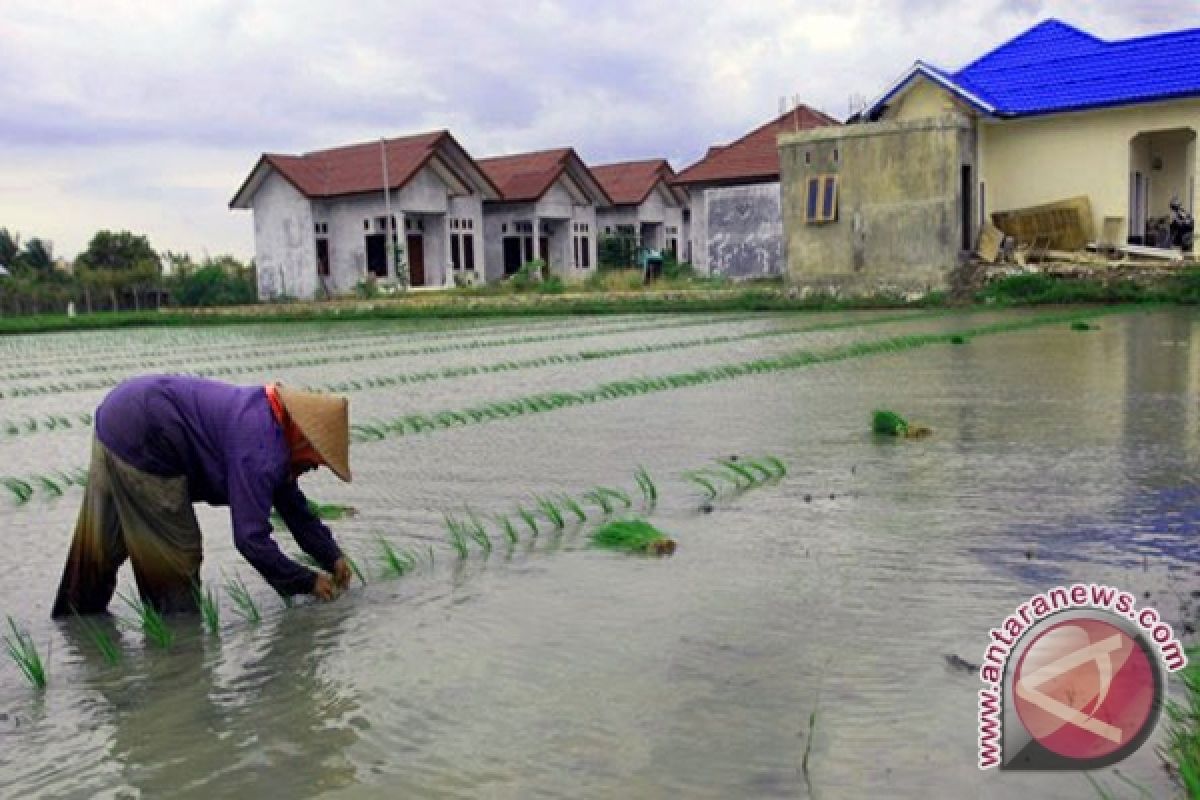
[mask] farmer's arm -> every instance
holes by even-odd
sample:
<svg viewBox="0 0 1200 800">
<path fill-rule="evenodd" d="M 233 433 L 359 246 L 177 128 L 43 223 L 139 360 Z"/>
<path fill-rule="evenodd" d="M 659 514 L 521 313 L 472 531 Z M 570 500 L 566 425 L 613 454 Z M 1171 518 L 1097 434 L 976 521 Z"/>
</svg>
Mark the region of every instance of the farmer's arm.
<svg viewBox="0 0 1200 800">
<path fill-rule="evenodd" d="M 331 573 L 335 572 L 336 564 L 342 553 L 328 527 L 321 522 L 309 507 L 307 499 L 294 479 L 282 485 L 276 492 L 273 499 L 274 506 L 284 521 L 300 548 L 317 562 L 322 568 Z"/>
<path fill-rule="evenodd" d="M 228 496 L 235 547 L 277 592 L 286 596 L 313 593 L 318 573 L 287 558 L 280 550 L 271 535 L 272 529 L 269 519 L 275 481 L 269 470 L 256 463 L 250 454 L 241 454 L 230 463 L 228 478 Z"/>
</svg>

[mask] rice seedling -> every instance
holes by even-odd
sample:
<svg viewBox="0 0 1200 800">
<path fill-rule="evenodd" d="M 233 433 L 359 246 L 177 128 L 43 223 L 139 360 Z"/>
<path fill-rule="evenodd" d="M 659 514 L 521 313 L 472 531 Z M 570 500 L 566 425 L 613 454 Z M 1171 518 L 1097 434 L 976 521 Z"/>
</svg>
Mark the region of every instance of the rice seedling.
<svg viewBox="0 0 1200 800">
<path fill-rule="evenodd" d="M 498 516 L 496 520 L 499 524 L 510 546 L 516 544 L 519 540 L 519 536 L 513 523 L 508 516 Z"/>
<path fill-rule="evenodd" d="M 197 582 L 192 585 L 193 594 L 197 607 L 201 611 L 202 624 L 205 630 L 211 635 L 219 634 L 220 624 L 219 600 L 211 586 L 203 587 Z"/>
<path fill-rule="evenodd" d="M 710 501 L 716 499 L 719 494 L 719 491 L 715 483 L 702 473 L 698 471 L 689 471 L 682 474 L 684 479 L 699 486 L 704 494 L 704 499 Z"/>
<path fill-rule="evenodd" d="M 1171 700 L 1166 704 L 1167 721 L 1166 743 L 1159 751 L 1174 779 L 1191 798 L 1200 797 L 1200 645 L 1187 648 L 1188 665 L 1176 675 L 1185 690 L 1182 702 Z"/>
<path fill-rule="evenodd" d="M 966 339 L 961 335 L 956 334 L 951 336 L 950 343 L 956 345 L 961 345 L 966 343 Z"/>
<path fill-rule="evenodd" d="M 542 497 L 536 497 L 535 501 L 539 509 L 551 524 L 555 530 L 563 530 L 566 525 L 566 520 L 557 506 L 551 501 Z"/>
<path fill-rule="evenodd" d="M 151 605 L 145 602 L 141 598 L 130 595 L 120 594 L 119 596 L 137 617 L 135 625 L 139 628 L 147 639 L 157 646 L 163 649 L 169 649 L 174 639 L 174 634 L 161 613 Z"/>
<path fill-rule="evenodd" d="M 1084 320 L 1075 320 L 1070 325 L 1070 329 L 1074 331 L 1088 331 L 1097 330 L 1098 326 L 1093 325 Z"/>
<path fill-rule="evenodd" d="M 752 472 L 758 473 L 758 477 L 756 481 L 758 485 L 775 479 L 776 475 L 775 471 L 761 460 L 757 459 L 746 459 L 745 464 Z"/>
<path fill-rule="evenodd" d="M 766 456 L 764 459 L 770 466 L 774 468 L 776 473 L 775 480 L 781 479 L 787 475 L 787 466 L 782 460 L 774 456 Z"/>
<path fill-rule="evenodd" d="M 118 664 L 121 657 L 121 651 L 117 645 L 103 628 L 93 619 L 80 615 L 73 608 L 72 611 L 77 623 L 92 644 L 110 666 Z"/>
<path fill-rule="evenodd" d="M 632 501 L 628 493 L 621 489 L 608 487 L 597 487 L 596 491 L 611 499 L 619 501 L 622 503 L 624 510 L 630 510 L 632 507 Z"/>
<path fill-rule="evenodd" d="M 519 507 L 516 512 L 530 529 L 532 535 L 535 539 L 539 534 L 539 529 L 536 517 L 533 513 L 523 507 Z"/>
<path fill-rule="evenodd" d="M 469 554 L 469 549 L 467 543 L 468 535 L 464 525 L 458 520 L 446 514 L 444 518 L 447 529 L 450 544 L 457 554 L 460 560 L 465 560 Z"/>
<path fill-rule="evenodd" d="M 4 486 L 12 493 L 19 504 L 27 503 L 31 499 L 33 492 L 33 488 L 28 482 L 18 478 L 12 477 L 4 477 L 3 482 Z"/>
<path fill-rule="evenodd" d="M 391 575 L 395 577 L 402 577 L 415 569 L 417 565 L 417 557 L 413 552 L 406 550 L 397 550 L 388 540 L 381 536 L 379 540 L 385 574 Z"/>
<path fill-rule="evenodd" d="M 232 578 L 227 576 L 225 586 L 226 592 L 233 604 L 233 610 L 245 621 L 250 624 L 258 624 L 262 618 L 260 610 L 257 604 L 245 583 L 236 573 Z"/>
<path fill-rule="evenodd" d="M 570 512 L 574 514 L 578 523 L 586 522 L 587 518 L 587 514 L 578 501 L 566 494 L 559 496 L 559 503 Z"/>
<path fill-rule="evenodd" d="M 44 491 L 55 497 L 60 497 L 63 493 L 61 486 L 49 477 L 43 475 L 39 475 L 35 478 Z"/>
<path fill-rule="evenodd" d="M 18 625 L 11 615 L 8 620 L 11 631 L 11 637 L 6 634 L 2 637 L 4 641 L 8 655 L 33 687 L 40 690 L 45 688 L 47 681 L 45 665 L 30 634 Z"/>
<path fill-rule="evenodd" d="M 354 575 L 359 580 L 361 585 L 365 587 L 367 584 L 367 580 L 364 573 L 360 568 L 355 559 L 347 553 L 343 552 L 341 557 L 344 559 Z"/>
<path fill-rule="evenodd" d="M 611 516 L 613 509 L 612 498 L 607 494 L 597 489 L 593 489 L 583 495 L 583 499 L 596 505 L 602 512 L 605 517 Z"/>
<path fill-rule="evenodd" d="M 649 474 L 644 467 L 639 466 L 635 473 L 635 479 L 643 495 L 643 508 L 648 511 L 653 509 L 657 506 L 658 494 L 657 487 Z"/>
<path fill-rule="evenodd" d="M 675 542 L 644 519 L 637 518 L 610 521 L 590 534 L 590 540 L 594 546 L 631 553 L 640 553 L 660 555 L 669 555 L 675 551 Z"/>
<path fill-rule="evenodd" d="M 754 474 L 748 467 L 744 466 L 731 458 L 731 459 L 719 459 L 717 463 L 734 475 L 734 481 L 739 489 L 746 489 L 751 488 L 756 485 L 758 481 Z"/>
<path fill-rule="evenodd" d="M 467 535 L 479 545 L 483 551 L 485 558 L 490 554 L 493 547 L 491 539 L 482 523 L 474 512 L 468 508 L 466 511 L 468 521 L 465 526 Z"/>
</svg>

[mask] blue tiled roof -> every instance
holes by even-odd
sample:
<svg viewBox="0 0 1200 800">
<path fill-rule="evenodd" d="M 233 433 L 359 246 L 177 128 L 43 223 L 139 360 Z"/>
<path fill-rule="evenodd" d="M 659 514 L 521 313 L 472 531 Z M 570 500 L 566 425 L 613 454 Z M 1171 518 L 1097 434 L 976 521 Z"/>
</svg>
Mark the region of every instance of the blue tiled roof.
<svg viewBox="0 0 1200 800">
<path fill-rule="evenodd" d="M 1200 28 L 1108 42 L 1053 18 L 1043 22 L 983 56 L 955 73 L 920 64 L 876 106 L 884 104 L 918 72 L 939 82 L 985 112 L 1001 116 L 1023 116 L 1131 104 L 1200 95 Z"/>
</svg>

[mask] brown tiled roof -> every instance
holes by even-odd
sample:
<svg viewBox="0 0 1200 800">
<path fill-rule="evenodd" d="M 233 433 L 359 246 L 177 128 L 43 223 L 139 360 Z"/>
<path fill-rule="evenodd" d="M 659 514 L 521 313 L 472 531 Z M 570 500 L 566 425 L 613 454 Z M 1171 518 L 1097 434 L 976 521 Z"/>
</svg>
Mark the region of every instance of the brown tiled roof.
<svg viewBox="0 0 1200 800">
<path fill-rule="evenodd" d="M 767 123 L 728 145 L 711 147 L 703 159 L 680 172 L 674 180 L 674 184 L 715 183 L 778 179 L 780 172 L 777 138 L 781 133 L 840 124 L 836 119 L 803 104 L 778 118 Z"/>
<path fill-rule="evenodd" d="M 573 159 L 584 172 L 590 172 L 571 147 L 550 150 L 480 159 L 476 163 L 498 189 L 505 202 L 530 202 L 539 200 L 567 169 Z"/>
<path fill-rule="evenodd" d="M 646 199 L 660 180 L 670 181 L 674 176 L 674 171 L 665 159 L 652 159 L 648 160 L 616 163 L 590 167 L 593 174 L 612 200 L 614 205 L 639 205 Z"/>
<path fill-rule="evenodd" d="M 326 197 L 381 190 L 383 186 L 383 160 L 380 141 L 372 141 L 299 155 L 264 154 L 259 162 L 269 164 L 307 197 Z M 447 130 L 431 132 L 384 140 L 383 145 L 387 159 L 387 175 L 389 187 L 395 189 L 403 187 L 424 167 L 443 143 L 448 141 L 465 154 Z M 244 186 L 251 181 L 258 169 L 257 165 Z"/>
</svg>

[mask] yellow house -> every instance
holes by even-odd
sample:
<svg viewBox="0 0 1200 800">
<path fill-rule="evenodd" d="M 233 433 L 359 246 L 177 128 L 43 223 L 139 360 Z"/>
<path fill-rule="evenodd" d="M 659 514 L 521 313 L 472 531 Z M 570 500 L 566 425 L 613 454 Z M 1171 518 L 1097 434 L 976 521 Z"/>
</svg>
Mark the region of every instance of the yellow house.
<svg viewBox="0 0 1200 800">
<path fill-rule="evenodd" d="M 1196 184 L 1196 133 L 1200 126 L 1200 28 L 1108 42 L 1057 20 L 1047 20 L 953 73 L 919 61 L 867 108 L 858 123 L 835 131 L 808 132 L 780 137 L 789 273 L 804 281 L 815 277 L 931 285 L 943 283 L 950 269 L 973 248 L 981 224 L 994 212 L 1030 207 L 1074 197 L 1088 197 L 1091 214 L 1089 233 L 1098 238 L 1106 229 L 1128 243 L 1161 245 L 1173 198 L 1192 211 Z M 832 197 L 837 208 L 831 210 L 824 201 Z"/>
</svg>

